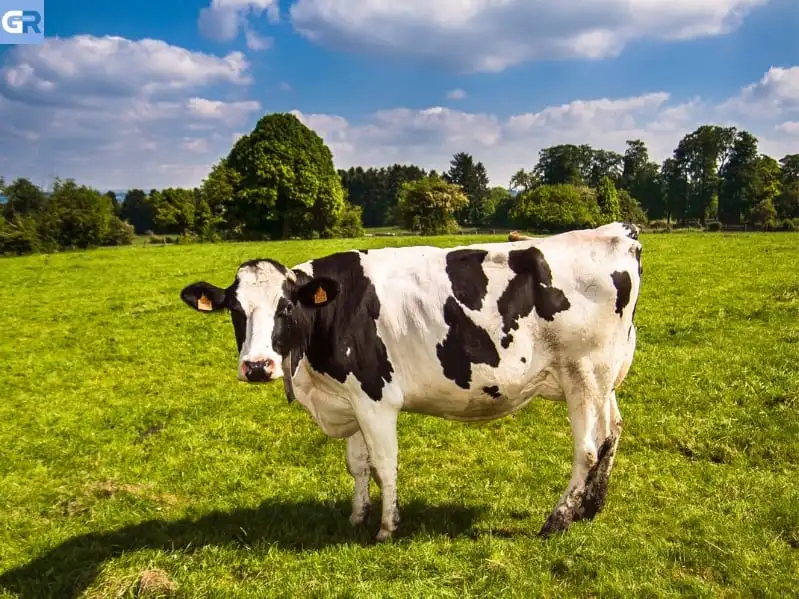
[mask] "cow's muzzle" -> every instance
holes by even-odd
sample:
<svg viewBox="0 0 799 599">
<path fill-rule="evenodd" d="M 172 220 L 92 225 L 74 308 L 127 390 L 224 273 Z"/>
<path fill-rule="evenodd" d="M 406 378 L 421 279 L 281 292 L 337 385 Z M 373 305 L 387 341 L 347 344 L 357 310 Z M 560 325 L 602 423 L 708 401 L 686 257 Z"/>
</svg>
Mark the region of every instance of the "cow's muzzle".
<svg viewBox="0 0 799 599">
<path fill-rule="evenodd" d="M 273 377 L 275 363 L 270 359 L 259 361 L 243 361 L 241 368 L 247 382 L 269 382 Z"/>
</svg>

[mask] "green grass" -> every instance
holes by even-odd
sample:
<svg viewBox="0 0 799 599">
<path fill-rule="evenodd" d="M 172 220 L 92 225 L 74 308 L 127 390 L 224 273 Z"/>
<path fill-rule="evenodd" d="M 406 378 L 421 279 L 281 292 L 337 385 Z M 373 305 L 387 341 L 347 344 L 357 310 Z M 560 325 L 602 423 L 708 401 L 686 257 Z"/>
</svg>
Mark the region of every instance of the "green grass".
<svg viewBox="0 0 799 599">
<path fill-rule="evenodd" d="M 236 352 L 230 319 L 193 313 L 177 297 L 182 285 L 201 279 L 227 285 L 241 260 L 269 256 L 290 264 L 352 246 L 351 240 L 120 248 L 0 260 L 0 383 L 0 597 L 156 597 L 158 589 L 184 597 L 475 597 L 786 597 L 796 592 L 799 562 L 799 234 L 678 234 L 644 235 L 644 283 L 637 314 L 639 346 L 631 373 L 618 394 L 625 424 L 606 508 L 593 522 L 575 523 L 567 534 L 543 541 L 535 535 L 566 485 L 570 469 L 571 443 L 565 405 L 541 401 L 506 419 L 483 424 L 465 424 L 406 414 L 400 419 L 401 536 L 387 545 L 373 545 L 377 515 L 363 528 L 352 530 L 347 522 L 352 486 L 343 458 L 344 441 L 325 438 L 299 404 L 287 404 L 280 385 L 250 386 L 235 380 Z M 482 238 L 457 236 L 445 238 L 378 238 L 354 241 L 356 248 L 431 242 L 448 246 Z M 143 573 L 150 581 L 160 573 L 173 586 L 139 583 Z"/>
</svg>

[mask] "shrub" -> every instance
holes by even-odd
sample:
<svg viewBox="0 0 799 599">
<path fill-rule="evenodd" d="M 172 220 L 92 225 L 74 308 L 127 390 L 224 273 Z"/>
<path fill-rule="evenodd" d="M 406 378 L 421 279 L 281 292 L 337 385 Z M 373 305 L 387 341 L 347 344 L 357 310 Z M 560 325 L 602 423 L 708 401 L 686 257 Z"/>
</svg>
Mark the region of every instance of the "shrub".
<svg viewBox="0 0 799 599">
<path fill-rule="evenodd" d="M 799 218 L 794 218 L 792 219 L 785 219 L 780 222 L 778 228 L 779 230 L 784 231 L 794 232 L 799 231 Z"/>
<path fill-rule="evenodd" d="M 135 229 L 131 224 L 116 217 L 110 219 L 108 231 L 103 241 L 103 245 L 112 246 L 131 245 L 135 238 Z"/>
<path fill-rule="evenodd" d="M 706 229 L 707 231 L 716 232 L 721 231 L 722 229 L 722 223 L 718 221 L 707 222 Z"/>
<path fill-rule="evenodd" d="M 352 238 L 363 237 L 365 232 L 362 222 L 362 207 L 346 203 L 338 225 L 338 236 L 346 238 Z"/>
</svg>

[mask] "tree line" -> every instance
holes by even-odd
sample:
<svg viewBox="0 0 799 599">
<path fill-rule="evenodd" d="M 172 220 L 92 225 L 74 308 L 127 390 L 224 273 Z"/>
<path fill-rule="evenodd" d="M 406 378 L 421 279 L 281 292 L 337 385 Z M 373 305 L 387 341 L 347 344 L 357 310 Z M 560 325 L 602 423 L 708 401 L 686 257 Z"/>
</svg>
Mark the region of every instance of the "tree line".
<svg viewBox="0 0 799 599">
<path fill-rule="evenodd" d="M 517 171 L 505 187 L 489 187 L 486 168 L 467 153 L 456 153 L 443 175 L 406 165 L 364 169 L 358 166 L 339 172 L 350 201 L 364 209 L 364 222 L 368 227 L 401 224 L 425 231 L 451 229 L 455 227 L 519 227 L 552 232 L 571 228 L 595 226 L 609 219 L 621 218 L 636 223 L 666 226 L 694 223 L 710 228 L 746 224 L 765 230 L 799 230 L 799 154 L 789 154 L 778 160 L 758 152 L 758 141 L 750 132 L 707 124 L 684 136 L 671 156 L 659 164 L 651 159 L 645 142 L 630 139 L 623 154 L 586 145 L 562 144 L 540 150 L 535 166 Z M 450 220 L 438 215 L 430 221 L 448 224 L 425 226 L 408 211 L 408 190 L 415 192 L 425 189 L 427 194 L 462 191 L 468 202 L 464 203 L 456 198 L 438 205 L 453 205 Z M 428 196 L 428 212 L 436 202 Z M 454 184 L 458 188 L 447 188 L 444 183 Z"/>
<path fill-rule="evenodd" d="M 756 137 L 735 127 L 703 126 L 684 136 L 670 157 L 659 164 L 651 159 L 644 141 L 629 140 L 624 154 L 585 145 L 561 144 L 540 150 L 536 164 L 513 174 L 507 186 L 491 186 L 485 165 L 466 152 L 456 153 L 442 173 L 410 164 L 336 170 L 330 150 L 321 138 L 293 115 L 277 113 L 263 116 L 249 134 L 240 138 L 197 188 L 129 189 L 120 203 L 113 192 L 104 193 L 70 181 L 56 181 L 47 193 L 22 177 L 7 185 L 0 177 L 0 193 L 7 197 L 0 221 L 0 255 L 133 243 L 135 235 L 167 236 L 180 242 L 226 240 L 301 239 L 362 236 L 366 227 L 400 226 L 426 235 L 453 232 L 463 228 L 523 228 L 547 233 L 592 226 L 619 219 L 646 225 L 696 222 L 703 226 L 748 224 L 766 230 L 799 229 L 799 154 L 788 154 L 778 161 L 759 152 Z"/>
</svg>

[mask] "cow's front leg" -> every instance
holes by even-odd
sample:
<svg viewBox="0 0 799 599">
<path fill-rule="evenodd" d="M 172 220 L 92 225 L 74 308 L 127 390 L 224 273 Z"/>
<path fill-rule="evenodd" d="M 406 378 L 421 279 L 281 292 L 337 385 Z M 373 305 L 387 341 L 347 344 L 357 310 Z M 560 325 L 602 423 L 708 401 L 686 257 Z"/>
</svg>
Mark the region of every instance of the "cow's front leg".
<svg viewBox="0 0 799 599">
<path fill-rule="evenodd" d="M 359 411 L 358 420 L 369 454 L 369 461 L 373 469 L 376 481 L 381 489 L 382 509 L 381 526 L 376 540 L 381 541 L 389 539 L 396 530 L 399 522 L 399 513 L 397 497 L 398 442 L 397 433 L 398 410 L 390 406 L 368 400 L 372 404 Z"/>
<path fill-rule="evenodd" d="M 369 488 L 370 474 L 369 453 L 362 433 L 358 431 L 347 439 L 346 460 L 348 470 L 354 480 L 354 493 L 352 501 L 352 511 L 349 522 L 354 526 L 363 522 L 370 511 L 371 503 Z"/>
</svg>

